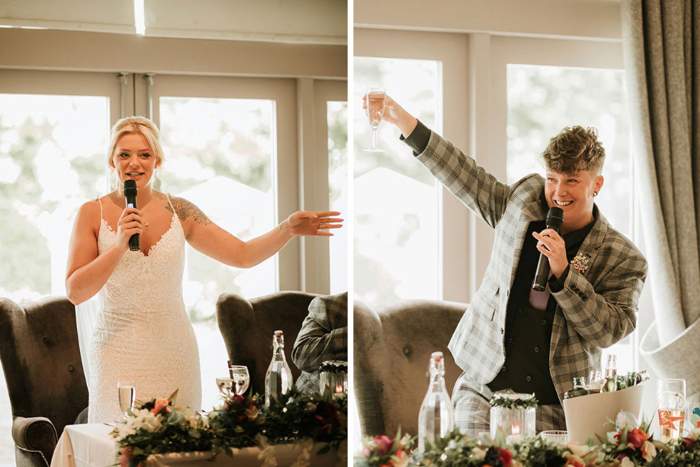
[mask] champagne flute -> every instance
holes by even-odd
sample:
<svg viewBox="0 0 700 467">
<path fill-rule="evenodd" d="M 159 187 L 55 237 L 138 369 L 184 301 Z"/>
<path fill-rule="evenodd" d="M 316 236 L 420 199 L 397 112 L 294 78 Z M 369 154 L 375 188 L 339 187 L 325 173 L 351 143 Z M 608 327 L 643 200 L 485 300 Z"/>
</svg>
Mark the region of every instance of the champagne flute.
<svg viewBox="0 0 700 467">
<path fill-rule="evenodd" d="M 135 398 L 135 386 L 134 381 L 118 381 L 118 398 L 121 412 L 123 413 L 123 419 L 127 418 L 129 414 L 133 409 Z"/>
<path fill-rule="evenodd" d="M 229 372 L 231 377 L 233 381 L 232 392 L 236 395 L 243 395 L 249 387 L 250 382 L 250 378 L 248 368 L 243 365 L 231 365 L 229 368 Z"/>
<path fill-rule="evenodd" d="M 367 152 L 383 152 L 383 150 L 377 146 L 377 130 L 382 120 L 385 108 L 386 90 L 382 88 L 369 88 L 366 93 L 366 113 L 373 131 L 371 147 L 363 149 Z"/>
</svg>

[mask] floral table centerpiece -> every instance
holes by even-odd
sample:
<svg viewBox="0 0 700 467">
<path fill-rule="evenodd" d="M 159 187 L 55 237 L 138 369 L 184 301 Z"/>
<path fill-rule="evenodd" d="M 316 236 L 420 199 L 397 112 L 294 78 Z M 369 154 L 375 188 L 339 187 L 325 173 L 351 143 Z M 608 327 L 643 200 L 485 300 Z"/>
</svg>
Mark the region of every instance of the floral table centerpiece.
<svg viewBox="0 0 700 467">
<path fill-rule="evenodd" d="M 346 465 L 347 429 L 347 398 L 332 397 L 330 393 L 305 395 L 294 389 L 278 399 L 274 399 L 269 407 L 264 407 L 261 396 L 234 396 L 224 399 L 222 406 L 206 414 L 196 414 L 177 408 L 175 404 L 177 391 L 167 399 L 156 399 L 139 404 L 129 415 L 123 423 L 118 424 L 111 433 L 119 447 L 119 459 L 121 467 L 135 467 L 143 463 L 150 455 L 199 451 L 210 452 L 214 457 L 223 453 L 233 457 L 233 448 L 258 447 L 261 451 L 259 457 L 265 466 L 277 466 L 272 446 L 280 444 L 294 444 L 302 448 L 296 465 L 307 466 L 314 447 L 317 443 L 323 444 L 315 454 L 323 454 L 333 449 L 338 452 L 338 465 Z"/>
<path fill-rule="evenodd" d="M 400 433 L 393 440 L 383 435 L 365 441 L 361 452 L 355 459 L 355 467 L 397 467 L 414 466 L 437 467 L 639 467 L 686 467 L 700 466 L 700 429 L 695 428 L 683 438 L 675 439 L 666 444 L 654 440 L 649 430 L 650 423 L 643 421 L 638 426 L 633 416 L 623 413 L 610 422 L 614 427 L 597 447 L 591 439 L 582 445 L 571 442 L 564 446 L 534 437 L 511 443 L 506 440 L 505 431 L 499 430 L 494 439 L 473 439 L 461 434 L 457 429 L 443 438 L 439 438 L 433 443 L 428 443 L 424 454 L 420 456 L 411 452 L 412 444 L 407 434 L 399 443 Z"/>
</svg>

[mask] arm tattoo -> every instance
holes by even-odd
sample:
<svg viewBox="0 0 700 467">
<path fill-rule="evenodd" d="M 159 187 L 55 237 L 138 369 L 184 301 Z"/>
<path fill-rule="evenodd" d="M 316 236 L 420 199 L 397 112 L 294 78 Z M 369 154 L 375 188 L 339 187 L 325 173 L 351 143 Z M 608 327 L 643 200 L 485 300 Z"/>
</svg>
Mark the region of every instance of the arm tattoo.
<svg viewBox="0 0 700 467">
<path fill-rule="evenodd" d="M 180 220 L 184 221 L 190 217 L 192 217 L 194 221 L 203 225 L 208 225 L 213 222 L 196 206 L 192 203 L 182 198 L 172 198 L 171 201 L 176 213 Z M 168 204 L 167 209 L 172 213 L 172 208 Z"/>
</svg>

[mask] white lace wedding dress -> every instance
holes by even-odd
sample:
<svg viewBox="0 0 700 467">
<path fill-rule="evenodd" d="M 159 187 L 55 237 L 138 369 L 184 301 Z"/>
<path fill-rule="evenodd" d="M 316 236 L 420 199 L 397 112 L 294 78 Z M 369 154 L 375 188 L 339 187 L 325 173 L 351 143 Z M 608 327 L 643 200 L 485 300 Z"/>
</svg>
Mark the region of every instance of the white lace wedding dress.
<svg viewBox="0 0 700 467">
<path fill-rule="evenodd" d="M 126 252 L 100 293 L 101 311 L 90 348 L 89 423 L 113 422 L 122 418 L 118 401 L 117 382 L 122 381 L 135 381 L 136 401 L 144 401 L 154 397 L 165 398 L 178 389 L 176 406 L 201 410 L 201 381 L 198 349 L 194 332 L 187 315 L 182 296 L 182 283 L 185 255 L 185 236 L 177 215 L 173 214 L 170 228 L 145 256 L 142 252 Z M 116 241 L 116 234 L 102 217 L 98 240 L 100 255 Z"/>
</svg>

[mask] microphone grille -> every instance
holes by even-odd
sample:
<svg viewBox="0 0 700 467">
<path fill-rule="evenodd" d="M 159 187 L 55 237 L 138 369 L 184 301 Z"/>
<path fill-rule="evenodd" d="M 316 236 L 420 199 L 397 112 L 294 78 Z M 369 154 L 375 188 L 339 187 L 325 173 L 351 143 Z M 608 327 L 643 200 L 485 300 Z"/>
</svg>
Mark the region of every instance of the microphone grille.
<svg viewBox="0 0 700 467">
<path fill-rule="evenodd" d="M 546 220 L 546 225 L 555 225 L 560 226 L 563 222 L 563 210 L 558 207 L 551 207 L 548 212 Z"/>
<path fill-rule="evenodd" d="M 133 191 L 135 193 L 137 190 L 136 182 L 133 180 L 126 180 L 124 183 L 124 190 L 125 192 L 129 191 Z"/>
</svg>

